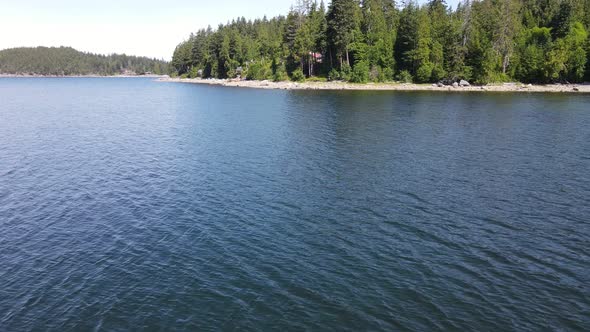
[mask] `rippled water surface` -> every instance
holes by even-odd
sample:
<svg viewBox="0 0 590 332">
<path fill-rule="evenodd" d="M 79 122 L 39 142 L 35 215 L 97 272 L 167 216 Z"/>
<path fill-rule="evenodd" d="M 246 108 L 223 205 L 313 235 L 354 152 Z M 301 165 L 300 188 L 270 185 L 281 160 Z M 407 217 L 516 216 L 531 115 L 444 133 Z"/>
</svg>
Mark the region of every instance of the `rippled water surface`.
<svg viewBox="0 0 590 332">
<path fill-rule="evenodd" d="M 254 330 L 415 331 L 460 330 L 489 331 L 590 330 L 590 97 L 579 95 L 273 91 L 162 83 L 144 79 L 0 79 L 0 331 L 173 330 Z"/>
</svg>

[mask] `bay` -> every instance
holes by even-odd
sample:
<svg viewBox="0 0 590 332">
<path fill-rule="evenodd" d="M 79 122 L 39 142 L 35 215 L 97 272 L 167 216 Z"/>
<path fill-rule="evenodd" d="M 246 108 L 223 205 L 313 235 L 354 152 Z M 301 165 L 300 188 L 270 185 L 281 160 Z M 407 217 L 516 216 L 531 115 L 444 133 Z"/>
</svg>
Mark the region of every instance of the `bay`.
<svg viewBox="0 0 590 332">
<path fill-rule="evenodd" d="M 0 331 L 172 330 L 245 330 L 424 331 L 447 330 L 502 331 L 589 330 L 590 320 L 590 97 L 584 95 L 546 94 L 301 91 L 262 90 L 154 82 L 150 79 L 94 78 L 40 79 L 0 79 Z"/>
</svg>

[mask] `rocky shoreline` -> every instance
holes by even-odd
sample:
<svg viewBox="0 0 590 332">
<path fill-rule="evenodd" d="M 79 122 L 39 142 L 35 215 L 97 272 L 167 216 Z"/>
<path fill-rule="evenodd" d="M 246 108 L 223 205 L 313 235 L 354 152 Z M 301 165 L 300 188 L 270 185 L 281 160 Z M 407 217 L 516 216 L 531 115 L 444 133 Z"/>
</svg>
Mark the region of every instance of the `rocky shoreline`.
<svg viewBox="0 0 590 332">
<path fill-rule="evenodd" d="M 495 92 L 523 92 L 572 93 L 590 93 L 590 84 L 559 84 L 537 85 L 514 83 L 509 83 L 479 86 L 453 86 L 430 84 L 390 83 L 377 83 L 357 84 L 342 82 L 283 82 L 261 81 L 254 81 L 231 79 L 187 79 L 162 77 L 157 80 L 161 82 L 169 82 L 199 84 L 218 85 L 222 86 L 267 89 L 298 90 L 364 90 L 387 91 L 440 91 L 463 92 L 471 91 L 476 92 L 486 91 Z"/>
</svg>

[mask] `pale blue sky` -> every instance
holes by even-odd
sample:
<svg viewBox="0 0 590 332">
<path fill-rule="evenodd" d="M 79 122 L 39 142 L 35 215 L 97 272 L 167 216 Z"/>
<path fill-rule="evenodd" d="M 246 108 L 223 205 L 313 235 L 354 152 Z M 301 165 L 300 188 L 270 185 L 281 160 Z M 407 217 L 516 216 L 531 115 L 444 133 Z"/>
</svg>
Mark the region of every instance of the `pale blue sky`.
<svg viewBox="0 0 590 332">
<path fill-rule="evenodd" d="M 24 46 L 71 46 L 80 50 L 98 53 L 123 53 L 169 59 L 176 45 L 187 37 L 191 32 L 210 25 L 214 27 L 236 17 L 257 18 L 266 15 L 270 17 L 287 13 L 294 0 L 265 0 L 249 1 L 225 0 L 116 0 L 84 1 L 80 0 L 0 0 L 0 49 Z M 459 0 L 449 0 L 448 3 L 454 5 Z"/>
</svg>

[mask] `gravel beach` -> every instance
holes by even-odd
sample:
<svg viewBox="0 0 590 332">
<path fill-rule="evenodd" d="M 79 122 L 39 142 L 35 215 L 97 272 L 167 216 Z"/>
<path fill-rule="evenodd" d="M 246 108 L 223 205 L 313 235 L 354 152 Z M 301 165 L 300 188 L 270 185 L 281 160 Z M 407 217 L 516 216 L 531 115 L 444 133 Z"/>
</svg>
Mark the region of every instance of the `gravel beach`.
<svg viewBox="0 0 590 332">
<path fill-rule="evenodd" d="M 506 92 L 548 92 L 555 93 L 559 92 L 576 93 L 590 93 L 590 84 L 559 84 L 537 85 L 514 83 L 494 84 L 482 86 L 474 86 L 474 85 L 462 87 L 444 86 L 438 86 L 434 84 L 387 83 L 377 83 L 357 84 L 342 82 L 286 82 L 256 81 L 229 79 L 192 79 L 170 78 L 159 78 L 158 81 L 167 82 L 218 85 L 232 87 L 238 87 L 268 89 L 299 90 L 374 90 L 397 91 L 450 91 L 454 92 L 477 91 Z"/>
</svg>

